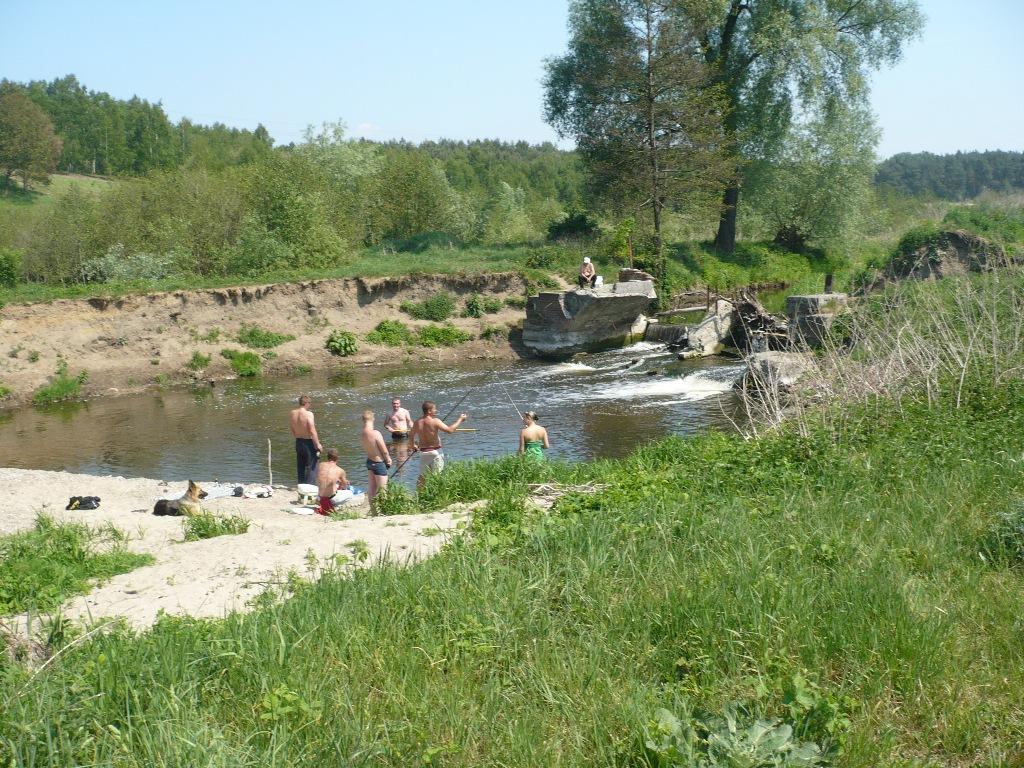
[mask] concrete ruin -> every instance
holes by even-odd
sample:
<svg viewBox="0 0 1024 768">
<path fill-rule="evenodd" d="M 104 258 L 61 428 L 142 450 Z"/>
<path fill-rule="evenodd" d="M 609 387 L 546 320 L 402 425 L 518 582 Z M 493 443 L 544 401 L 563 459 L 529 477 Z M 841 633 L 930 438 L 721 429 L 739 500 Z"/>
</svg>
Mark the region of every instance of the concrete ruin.
<svg viewBox="0 0 1024 768">
<path fill-rule="evenodd" d="M 544 358 L 560 359 L 579 353 L 621 346 L 643 339 L 647 324 L 646 316 L 657 297 L 652 277 L 636 270 L 624 271 L 618 282 L 593 288 L 556 292 L 543 292 L 527 301 L 522 343 L 531 353 Z M 622 281 L 621 277 L 635 278 Z"/>
</svg>

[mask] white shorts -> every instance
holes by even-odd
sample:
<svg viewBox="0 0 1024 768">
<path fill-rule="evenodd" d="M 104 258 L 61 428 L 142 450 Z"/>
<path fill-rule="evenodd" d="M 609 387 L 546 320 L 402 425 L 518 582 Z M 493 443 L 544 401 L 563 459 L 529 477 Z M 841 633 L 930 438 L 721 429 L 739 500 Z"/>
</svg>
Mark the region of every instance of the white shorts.
<svg viewBox="0 0 1024 768">
<path fill-rule="evenodd" d="M 418 451 L 420 459 L 420 474 L 422 475 L 433 472 L 441 472 L 444 468 L 444 457 L 443 450 L 438 449 L 434 450 Z"/>
</svg>

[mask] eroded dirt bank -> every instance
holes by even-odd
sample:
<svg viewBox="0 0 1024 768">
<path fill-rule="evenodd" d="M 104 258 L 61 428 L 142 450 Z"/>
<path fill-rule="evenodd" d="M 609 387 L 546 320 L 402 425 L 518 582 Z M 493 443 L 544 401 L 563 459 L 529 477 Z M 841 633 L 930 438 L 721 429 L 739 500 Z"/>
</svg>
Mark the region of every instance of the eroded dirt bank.
<svg viewBox="0 0 1024 768">
<path fill-rule="evenodd" d="M 315 280 L 306 282 L 158 293 L 118 298 L 73 299 L 5 306 L 0 311 L 0 385 L 10 390 L 0 405 L 6 407 L 27 402 L 38 388 L 46 384 L 62 360 L 66 360 L 71 377 L 84 370 L 89 373 L 81 394 L 87 397 L 121 394 L 153 386 L 228 379 L 236 376 L 220 352 L 225 349 L 245 350 L 235 337 L 243 325 L 256 325 L 267 330 L 297 337 L 269 351 L 260 350 L 264 376 L 287 374 L 303 369 L 328 370 L 350 365 L 397 363 L 418 355 L 433 360 L 515 357 L 516 353 L 505 337 L 471 341 L 452 348 L 394 348 L 369 344 L 362 337 L 384 319 L 401 320 L 414 328 L 428 323 L 410 319 L 398 309 L 402 301 L 420 301 L 444 290 L 463 298 L 474 293 L 503 299 L 523 295 L 524 283 L 516 273 L 465 276 L 449 275 Z M 504 306 L 500 312 L 479 318 L 452 318 L 453 325 L 478 337 L 486 325 L 507 328 L 520 322 L 524 311 Z M 347 358 L 334 357 L 323 347 L 329 333 L 337 328 L 353 331 L 359 339 L 359 352 Z M 209 365 L 197 372 L 188 366 L 195 352 L 211 357 Z"/>
</svg>

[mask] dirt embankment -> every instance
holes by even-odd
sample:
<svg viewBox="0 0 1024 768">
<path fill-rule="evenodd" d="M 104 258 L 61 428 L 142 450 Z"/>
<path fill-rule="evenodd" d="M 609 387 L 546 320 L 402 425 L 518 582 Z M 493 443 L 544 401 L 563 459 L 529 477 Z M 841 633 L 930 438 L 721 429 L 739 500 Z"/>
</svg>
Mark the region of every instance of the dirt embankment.
<svg viewBox="0 0 1024 768">
<path fill-rule="evenodd" d="M 369 344 L 362 338 L 382 320 L 396 318 L 415 328 L 428 323 L 412 320 L 398 309 L 402 301 L 420 301 L 444 290 L 463 298 L 474 293 L 502 299 L 523 294 L 524 282 L 515 272 L 469 276 L 445 275 L 366 279 L 331 279 L 294 283 L 159 293 L 118 298 L 74 299 L 6 306 L 0 309 L 0 386 L 10 390 L 0 406 L 23 404 L 52 377 L 61 360 L 67 361 L 69 376 L 89 372 L 81 394 L 87 397 L 122 394 L 152 386 L 230 379 L 236 376 L 220 352 L 225 349 L 245 350 L 235 337 L 243 325 L 256 325 L 263 329 L 296 337 L 268 352 L 260 349 L 264 376 L 283 375 L 302 370 L 333 370 L 343 365 L 396 363 L 415 356 L 436 360 L 478 358 L 511 358 L 518 354 L 505 338 L 479 339 L 451 348 L 394 348 Z M 504 306 L 500 312 L 479 318 L 453 318 L 453 325 L 478 337 L 485 326 L 513 327 L 523 318 L 523 310 Z M 333 329 L 351 330 L 360 340 L 357 354 L 344 358 L 332 356 L 323 345 Z M 207 367 L 197 371 L 188 366 L 194 352 L 211 358 Z"/>
</svg>

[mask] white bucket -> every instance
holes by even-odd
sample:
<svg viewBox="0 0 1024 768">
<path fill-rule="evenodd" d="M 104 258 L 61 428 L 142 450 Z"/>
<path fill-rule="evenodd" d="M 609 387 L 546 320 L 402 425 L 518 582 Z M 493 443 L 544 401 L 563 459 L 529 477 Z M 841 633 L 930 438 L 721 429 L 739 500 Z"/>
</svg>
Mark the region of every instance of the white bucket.
<svg viewBox="0 0 1024 768">
<path fill-rule="evenodd" d="M 599 275 L 598 274 L 595 278 L 595 287 L 598 287 L 603 285 L 603 276 Z"/>
</svg>

